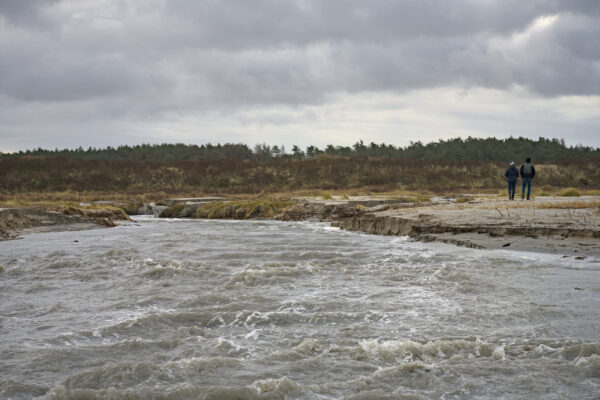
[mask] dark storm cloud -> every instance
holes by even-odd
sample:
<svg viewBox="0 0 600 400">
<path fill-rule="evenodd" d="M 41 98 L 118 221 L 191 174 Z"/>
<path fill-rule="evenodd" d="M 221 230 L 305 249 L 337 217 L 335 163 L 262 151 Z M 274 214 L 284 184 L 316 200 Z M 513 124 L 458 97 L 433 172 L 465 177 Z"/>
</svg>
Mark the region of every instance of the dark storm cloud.
<svg viewBox="0 0 600 400">
<path fill-rule="evenodd" d="M 180 102 L 195 101 L 199 107 L 260 103 L 295 103 L 319 102 L 329 91 L 397 90 L 453 84 L 505 88 L 516 83 L 544 95 L 600 93 L 598 62 L 599 6 L 597 1 L 481 1 L 467 0 L 445 1 L 317 1 L 301 0 L 284 2 L 273 0 L 192 1 L 187 0 L 136 2 L 115 2 L 110 8 L 103 2 L 29 1 L 4 0 L 0 9 L 5 18 L 5 39 L 0 41 L 0 71 L 5 78 L 0 88 L 4 94 L 27 101 L 66 101 L 120 94 L 139 95 L 139 90 L 154 86 L 172 99 L 173 106 Z M 526 30 L 538 17 L 559 14 L 558 20 L 545 31 L 536 32 L 522 43 L 510 45 L 510 37 Z M 18 24 L 38 20 L 41 14 L 54 24 L 52 32 L 37 33 Z M 507 43 L 494 46 L 503 37 Z"/>
<path fill-rule="evenodd" d="M 90 109 L 107 119 L 131 116 L 142 119 L 170 113 L 230 112 L 245 107 L 323 104 L 339 93 L 395 92 L 442 87 L 512 89 L 519 87 L 546 98 L 567 95 L 600 95 L 600 0 L 407 0 L 403 1 L 315 0 L 167 0 L 1 0 L 0 13 L 0 95 L 22 111 L 29 103 L 56 103 L 67 109 L 77 102 L 87 102 L 86 114 Z M 0 111 L 0 124 L 11 110 Z"/>
<path fill-rule="evenodd" d="M 46 9 L 59 1 L 60 0 L 2 0 L 0 3 L 0 15 L 4 16 L 4 18 L 13 23 L 27 25 L 31 28 L 35 28 L 40 25 L 46 25 L 47 22 L 44 13 Z"/>
<path fill-rule="evenodd" d="M 193 43 L 228 48 L 282 45 L 288 44 L 299 45 L 322 41 L 366 41 L 391 42 L 424 36 L 429 37 L 438 37 L 468 35 L 482 31 L 502 33 L 521 28 L 539 14 L 536 1 L 524 2 L 509 0 L 500 5 L 495 2 L 466 0 L 444 1 L 433 1 L 411 0 L 401 2 L 376 0 L 367 2 L 347 0 L 319 1 L 292 1 L 284 2 L 272 0 L 213 2 L 197 2 L 177 0 L 167 3 L 167 13 L 181 23 L 180 27 L 190 32 L 198 29 L 201 34 L 193 37 Z"/>
<path fill-rule="evenodd" d="M 0 83 L 0 88 L 6 93 L 17 99 L 25 101 L 61 101 L 84 100 L 97 97 L 101 97 L 138 90 L 143 83 L 141 78 L 125 64 L 125 60 L 106 57 L 78 58 L 66 63 L 64 58 L 49 56 L 37 60 L 36 64 L 24 63 L 19 65 L 18 74 L 14 74 L 12 78 Z M 18 68 L 14 64 L 15 59 L 0 63 L 0 72 Z M 10 76 L 8 71 L 4 76 Z"/>
</svg>

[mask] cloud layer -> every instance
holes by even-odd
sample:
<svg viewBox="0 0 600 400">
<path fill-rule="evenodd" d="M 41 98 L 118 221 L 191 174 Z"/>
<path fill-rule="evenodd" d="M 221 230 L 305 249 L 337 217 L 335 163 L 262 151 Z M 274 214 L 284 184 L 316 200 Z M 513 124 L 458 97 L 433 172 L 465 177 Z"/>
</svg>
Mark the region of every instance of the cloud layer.
<svg viewBox="0 0 600 400">
<path fill-rule="evenodd" d="M 417 92 L 435 96 L 436 90 L 491 90 L 547 104 L 566 96 L 594 105 L 600 93 L 600 2 L 594 0 L 534 0 L 526 2 L 511 0 L 409 0 L 405 1 L 311 0 L 202 1 L 192 0 L 2 0 L 0 10 L 0 150 L 44 146 L 101 145 L 102 140 L 110 144 L 156 141 L 160 133 L 143 134 L 140 127 L 162 126 L 164 136 L 157 141 L 242 141 L 252 143 L 254 136 L 243 136 L 244 120 L 249 113 L 257 117 L 288 107 L 301 114 L 349 98 L 377 99 L 377 93 L 403 98 Z M 597 115 L 587 113 L 579 123 L 597 129 Z M 584 143 L 600 145 L 588 129 L 578 133 Z M 216 128 L 216 121 L 228 121 L 237 130 L 236 134 Z M 101 126 L 111 131 L 114 139 L 99 139 Z M 386 137 L 386 141 L 401 144 L 415 138 Z M 447 136 L 441 129 L 432 133 L 433 138 Z M 200 132 L 202 126 L 213 126 L 213 132 Z M 447 114 L 446 110 L 439 110 L 431 119 Z M 359 129 L 349 126 L 347 131 L 357 135 Z M 499 113 L 494 119 L 512 118 Z M 272 126 L 272 119 L 265 119 L 264 125 Z M 310 130 L 313 119 L 304 120 Z M 183 121 L 195 124 L 183 129 Z M 467 114 L 463 126 L 471 124 Z M 195 126 L 198 132 L 188 132 Z"/>
</svg>

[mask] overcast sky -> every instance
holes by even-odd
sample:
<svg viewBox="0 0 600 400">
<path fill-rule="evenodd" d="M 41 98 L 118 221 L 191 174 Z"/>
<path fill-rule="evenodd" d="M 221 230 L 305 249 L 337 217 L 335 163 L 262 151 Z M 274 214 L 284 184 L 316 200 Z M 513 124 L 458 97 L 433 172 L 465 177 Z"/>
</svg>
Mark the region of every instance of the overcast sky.
<svg viewBox="0 0 600 400">
<path fill-rule="evenodd" d="M 569 145 L 600 146 L 600 0 L 193 0 L 0 0 L 0 152 L 37 148 L 66 148 L 148 143 L 260 143 L 292 145 L 350 145 L 360 140 L 406 146 L 412 141 L 428 142 L 448 137 L 505 137 L 512 136 L 564 138 Z"/>
</svg>

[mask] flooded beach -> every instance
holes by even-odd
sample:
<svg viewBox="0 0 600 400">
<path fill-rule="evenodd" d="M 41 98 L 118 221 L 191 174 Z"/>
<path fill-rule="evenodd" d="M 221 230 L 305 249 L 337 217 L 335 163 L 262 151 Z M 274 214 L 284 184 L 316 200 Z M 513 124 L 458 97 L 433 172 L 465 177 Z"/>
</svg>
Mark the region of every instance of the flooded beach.
<svg viewBox="0 0 600 400">
<path fill-rule="evenodd" d="M 506 250 L 481 250 L 438 243 L 420 243 L 404 237 L 380 236 L 344 231 L 316 222 L 173 220 L 140 217 L 116 228 L 28 234 L 19 240 L 0 242 L 0 398 L 95 399 L 459 399 L 599 399 L 600 388 L 600 259 Z"/>
</svg>

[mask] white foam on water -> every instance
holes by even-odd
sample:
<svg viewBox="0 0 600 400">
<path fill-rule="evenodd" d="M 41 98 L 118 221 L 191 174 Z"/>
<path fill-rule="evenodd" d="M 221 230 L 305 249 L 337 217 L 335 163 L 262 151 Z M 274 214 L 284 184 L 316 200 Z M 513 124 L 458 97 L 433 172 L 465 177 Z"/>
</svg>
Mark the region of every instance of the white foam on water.
<svg viewBox="0 0 600 400">
<path fill-rule="evenodd" d="M 506 354 L 505 356 L 504 346 L 503 345 L 495 348 L 491 355 L 494 360 L 501 360 L 505 359 Z"/>
<path fill-rule="evenodd" d="M 284 399 L 471 398 L 492 399 L 558 393 L 566 398 L 590 398 L 597 393 L 600 346 L 597 341 L 600 317 L 596 260 L 567 260 L 546 254 L 475 250 L 444 244 L 415 242 L 404 237 L 387 237 L 340 231 L 324 223 L 302 222 L 183 220 L 137 219 L 137 223 L 106 230 L 39 234 L 10 245 L 0 242 L 3 333 L 0 338 L 1 382 L 33 382 L 47 392 L 45 398 L 167 398 L 176 399 L 219 398 Z"/>
</svg>

